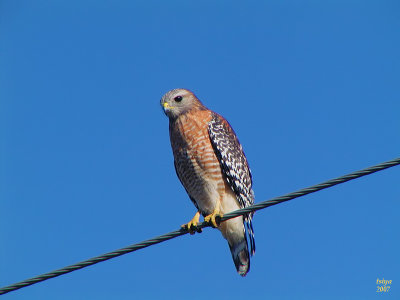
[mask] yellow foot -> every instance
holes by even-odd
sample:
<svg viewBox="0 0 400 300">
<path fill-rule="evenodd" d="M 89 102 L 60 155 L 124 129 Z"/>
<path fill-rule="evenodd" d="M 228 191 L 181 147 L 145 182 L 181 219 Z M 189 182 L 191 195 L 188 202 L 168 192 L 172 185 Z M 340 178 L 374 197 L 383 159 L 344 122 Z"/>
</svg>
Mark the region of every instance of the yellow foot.
<svg viewBox="0 0 400 300">
<path fill-rule="evenodd" d="M 209 215 L 204 218 L 204 221 L 210 223 L 211 226 L 215 228 L 216 228 L 219 226 L 221 218 L 224 215 L 220 214 L 220 210 L 219 205 L 217 205 L 213 212 Z"/>
<path fill-rule="evenodd" d="M 197 212 L 194 217 L 193 217 L 191 221 L 188 222 L 188 223 L 181 226 L 182 228 L 186 228 L 192 236 L 195 232 L 201 233 L 203 229 L 199 228 L 200 229 L 196 228 L 196 227 L 199 222 L 200 214 L 200 212 Z"/>
</svg>

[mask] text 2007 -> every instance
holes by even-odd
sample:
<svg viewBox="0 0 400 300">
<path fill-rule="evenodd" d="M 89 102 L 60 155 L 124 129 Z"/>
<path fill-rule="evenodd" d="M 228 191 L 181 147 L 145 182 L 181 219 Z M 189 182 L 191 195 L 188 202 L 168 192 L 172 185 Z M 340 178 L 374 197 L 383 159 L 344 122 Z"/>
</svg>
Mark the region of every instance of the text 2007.
<svg viewBox="0 0 400 300">
<path fill-rule="evenodd" d="M 388 292 L 390 288 L 390 286 L 377 286 L 377 291 L 375 292 Z"/>
</svg>

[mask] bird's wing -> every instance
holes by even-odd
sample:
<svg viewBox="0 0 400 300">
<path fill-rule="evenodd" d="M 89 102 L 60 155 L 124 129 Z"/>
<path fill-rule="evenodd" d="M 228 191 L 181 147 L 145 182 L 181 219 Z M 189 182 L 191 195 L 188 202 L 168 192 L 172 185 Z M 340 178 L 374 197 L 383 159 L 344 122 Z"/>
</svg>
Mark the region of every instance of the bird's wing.
<svg viewBox="0 0 400 300">
<path fill-rule="evenodd" d="M 208 125 L 208 130 L 211 143 L 218 159 L 223 173 L 226 179 L 236 196 L 241 208 L 248 206 L 254 203 L 254 195 L 252 189 L 252 176 L 244 153 L 241 145 L 234 131 L 227 121 L 221 116 L 214 112 L 212 119 Z"/>
</svg>

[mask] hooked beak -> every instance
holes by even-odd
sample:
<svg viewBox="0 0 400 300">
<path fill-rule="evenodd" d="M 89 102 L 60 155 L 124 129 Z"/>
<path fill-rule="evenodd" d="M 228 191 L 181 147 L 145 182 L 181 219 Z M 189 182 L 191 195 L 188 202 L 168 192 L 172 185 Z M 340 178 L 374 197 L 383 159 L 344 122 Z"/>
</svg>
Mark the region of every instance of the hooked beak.
<svg viewBox="0 0 400 300">
<path fill-rule="evenodd" d="M 166 115 L 169 117 L 171 113 L 171 109 L 174 107 L 170 106 L 168 102 L 162 102 L 161 104 L 163 111 L 165 114 Z"/>
<path fill-rule="evenodd" d="M 171 109 L 175 107 L 171 106 L 170 106 L 168 102 L 163 102 L 162 104 L 164 111 L 170 110 Z"/>
</svg>

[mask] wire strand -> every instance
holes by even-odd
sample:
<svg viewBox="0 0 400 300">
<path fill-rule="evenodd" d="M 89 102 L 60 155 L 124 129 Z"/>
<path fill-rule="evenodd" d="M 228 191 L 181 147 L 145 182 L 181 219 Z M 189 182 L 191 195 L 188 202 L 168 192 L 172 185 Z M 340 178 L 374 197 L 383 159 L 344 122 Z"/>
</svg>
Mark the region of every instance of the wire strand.
<svg viewBox="0 0 400 300">
<path fill-rule="evenodd" d="M 50 279 L 101 262 L 132 252 L 187 234 L 188 230 L 182 227 L 181 229 L 164 234 L 160 236 L 107 253 L 54 271 L 47 273 L 7 286 L 0 288 L 0 295 Z M 222 222 L 232 218 L 234 218 L 247 213 L 259 210 L 293 199 L 325 189 L 351 180 L 377 172 L 400 164 L 400 157 L 356 172 L 355 172 L 306 188 L 278 197 L 276 197 L 266 201 L 260 202 L 251 206 L 228 213 L 223 216 L 220 221 Z M 207 223 L 203 222 L 197 225 L 197 228 L 200 229 L 211 226 Z"/>
</svg>

